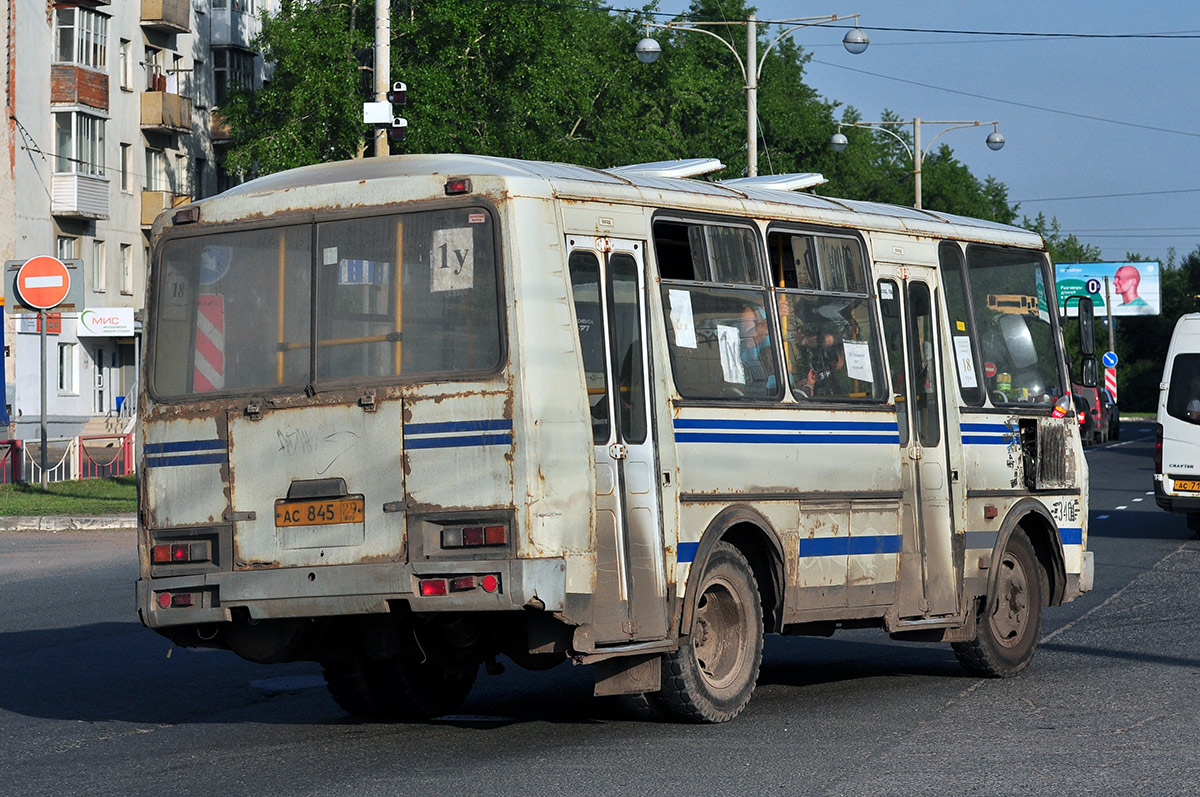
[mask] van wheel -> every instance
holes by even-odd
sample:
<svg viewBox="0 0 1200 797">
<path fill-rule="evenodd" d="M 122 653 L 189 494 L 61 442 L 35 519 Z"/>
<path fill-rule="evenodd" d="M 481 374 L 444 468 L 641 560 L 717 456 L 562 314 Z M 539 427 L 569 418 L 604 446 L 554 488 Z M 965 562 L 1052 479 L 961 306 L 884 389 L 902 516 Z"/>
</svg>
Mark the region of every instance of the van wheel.
<svg viewBox="0 0 1200 797">
<path fill-rule="evenodd" d="M 662 687 L 656 701 L 672 718 L 699 723 L 725 722 L 736 717 L 748 702 L 754 689 L 762 658 L 763 634 L 762 608 L 756 580 L 748 563 L 739 550 L 727 543 L 718 543 L 697 586 L 699 595 L 691 632 L 678 649 L 662 657 Z"/>
<path fill-rule="evenodd" d="M 372 693 L 366 669 L 367 661 L 363 658 L 322 662 L 322 672 L 329 692 L 340 708 L 352 716 L 368 718 L 379 716 L 379 707 Z"/>
<path fill-rule="evenodd" d="M 994 593 L 987 596 L 977 621 L 976 638 L 970 642 L 952 643 L 956 657 L 965 669 L 976 675 L 988 677 L 1007 677 L 1015 675 L 1025 668 L 1033 658 L 1040 634 L 1044 596 L 1048 593 L 1048 579 L 1026 534 L 1019 529 L 1012 533 L 996 566 L 999 570 Z"/>
</svg>

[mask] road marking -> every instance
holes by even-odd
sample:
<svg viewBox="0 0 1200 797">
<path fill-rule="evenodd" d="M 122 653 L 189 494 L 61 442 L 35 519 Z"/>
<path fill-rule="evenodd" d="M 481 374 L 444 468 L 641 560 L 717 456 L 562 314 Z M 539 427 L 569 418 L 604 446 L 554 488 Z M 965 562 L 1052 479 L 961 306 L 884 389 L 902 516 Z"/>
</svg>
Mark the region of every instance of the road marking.
<svg viewBox="0 0 1200 797">
<path fill-rule="evenodd" d="M 1124 510 L 1128 508 L 1128 506 L 1126 505 L 1121 505 L 1116 507 L 1116 510 Z"/>
<path fill-rule="evenodd" d="M 1108 519 L 1109 515 L 1105 514 L 1107 515 L 1102 515 L 1098 516 L 1098 520 Z"/>
<path fill-rule="evenodd" d="M 1133 499 L 1133 502 L 1140 502 L 1144 501 L 1144 498 L 1137 498 Z"/>
</svg>

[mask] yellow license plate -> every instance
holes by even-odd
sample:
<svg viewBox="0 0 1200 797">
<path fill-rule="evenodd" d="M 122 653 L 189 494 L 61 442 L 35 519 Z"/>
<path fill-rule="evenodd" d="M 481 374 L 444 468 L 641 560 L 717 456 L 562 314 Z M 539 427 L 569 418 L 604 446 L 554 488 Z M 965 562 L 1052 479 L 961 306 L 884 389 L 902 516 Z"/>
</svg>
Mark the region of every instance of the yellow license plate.
<svg viewBox="0 0 1200 797">
<path fill-rule="evenodd" d="M 307 526 L 350 523 L 362 523 L 364 515 L 364 496 L 349 496 L 344 498 L 297 501 L 277 501 L 275 505 L 275 523 L 276 527 Z"/>
<path fill-rule="evenodd" d="M 1200 492 L 1200 481 L 1194 480 L 1174 480 L 1174 487 L 1176 491 L 1193 492 Z"/>
</svg>

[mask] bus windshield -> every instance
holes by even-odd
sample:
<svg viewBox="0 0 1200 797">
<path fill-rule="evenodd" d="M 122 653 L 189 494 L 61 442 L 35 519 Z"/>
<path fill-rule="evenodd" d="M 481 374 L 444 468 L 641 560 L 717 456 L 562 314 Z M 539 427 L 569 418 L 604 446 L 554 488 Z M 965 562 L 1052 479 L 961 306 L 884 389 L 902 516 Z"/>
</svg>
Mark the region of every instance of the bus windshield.
<svg viewBox="0 0 1200 797">
<path fill-rule="evenodd" d="M 159 397 L 203 396 L 214 393 L 301 389 L 314 384 L 460 377 L 497 369 L 502 351 L 495 232 L 491 214 L 481 207 L 469 207 L 224 232 L 168 239 L 158 253 L 151 307 L 154 344 L 149 387 Z"/>
</svg>

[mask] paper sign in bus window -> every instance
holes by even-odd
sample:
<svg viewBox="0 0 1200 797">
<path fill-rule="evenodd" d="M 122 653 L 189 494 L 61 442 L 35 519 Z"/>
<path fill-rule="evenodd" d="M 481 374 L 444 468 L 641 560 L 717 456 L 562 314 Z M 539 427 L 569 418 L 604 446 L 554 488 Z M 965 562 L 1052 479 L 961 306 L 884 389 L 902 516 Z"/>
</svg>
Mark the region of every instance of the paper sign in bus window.
<svg viewBox="0 0 1200 797">
<path fill-rule="evenodd" d="M 473 230 L 469 227 L 434 230 L 432 237 L 430 261 L 431 267 L 431 292 L 443 292 L 473 288 Z"/>
<path fill-rule="evenodd" d="M 870 343 L 863 341 L 842 340 L 846 363 L 846 372 L 849 377 L 856 380 L 867 382 L 874 382 L 870 353 Z"/>
<path fill-rule="evenodd" d="M 719 349 L 724 382 L 732 384 L 746 384 L 746 373 L 740 356 L 741 340 L 741 333 L 738 327 L 717 324 L 715 328 Z"/>
<path fill-rule="evenodd" d="M 961 387 L 966 388 L 974 388 L 978 386 L 969 336 L 957 336 L 953 337 L 957 365 Z"/>
<path fill-rule="evenodd" d="M 670 319 L 674 333 L 674 342 L 677 347 L 696 349 L 697 344 L 691 300 L 691 293 L 685 290 L 669 289 L 670 311 Z"/>
</svg>

